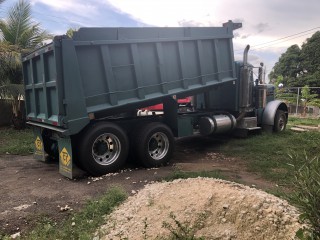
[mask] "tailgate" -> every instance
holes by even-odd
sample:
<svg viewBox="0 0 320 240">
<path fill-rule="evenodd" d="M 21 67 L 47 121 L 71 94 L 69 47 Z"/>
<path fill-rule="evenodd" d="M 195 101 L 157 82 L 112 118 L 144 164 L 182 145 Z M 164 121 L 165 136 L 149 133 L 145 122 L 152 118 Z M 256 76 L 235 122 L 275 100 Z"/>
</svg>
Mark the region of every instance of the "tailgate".
<svg viewBox="0 0 320 240">
<path fill-rule="evenodd" d="M 34 122 L 39 122 L 56 126 L 62 126 L 62 121 L 61 114 L 63 114 L 62 95 L 62 89 L 58 88 L 59 84 L 58 83 L 59 75 L 57 62 L 59 52 L 54 43 L 52 43 L 42 48 L 37 50 L 23 58 L 23 70 L 25 89 L 26 112 L 27 120 Z"/>
</svg>

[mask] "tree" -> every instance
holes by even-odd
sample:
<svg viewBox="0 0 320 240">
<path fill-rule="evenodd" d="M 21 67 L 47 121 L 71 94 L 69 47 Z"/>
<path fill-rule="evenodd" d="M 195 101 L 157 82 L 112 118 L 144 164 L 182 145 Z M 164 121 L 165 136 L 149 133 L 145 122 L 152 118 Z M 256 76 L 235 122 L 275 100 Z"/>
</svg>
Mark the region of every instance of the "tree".
<svg viewBox="0 0 320 240">
<path fill-rule="evenodd" d="M 288 48 L 286 52 L 282 54 L 278 61 L 273 68 L 273 71 L 269 74 L 270 79 L 274 79 L 273 81 L 277 81 L 275 79 L 278 79 L 279 76 L 282 76 L 283 79 L 282 82 L 286 87 L 289 86 L 294 86 L 295 80 L 298 77 L 302 70 L 301 65 L 301 51 L 298 45 L 292 45 L 292 46 Z"/>
<path fill-rule="evenodd" d="M 9 10 L 8 15 L 6 19 L 0 21 L 0 28 L 2 32 L 3 37 L 3 41 L 11 45 L 13 45 L 22 53 L 29 52 L 33 50 L 38 47 L 42 46 L 44 40 L 51 38 L 51 36 L 44 30 L 40 29 L 40 23 L 33 22 L 31 12 L 31 5 L 24 0 L 18 0 L 20 1 Z"/>
<path fill-rule="evenodd" d="M 310 86 L 311 87 L 316 87 L 320 86 L 320 32 L 318 31 L 309 38 L 306 41 L 302 46 L 301 53 L 302 62 L 302 66 L 304 71 L 303 78 L 305 84 Z"/>
<path fill-rule="evenodd" d="M 313 87 L 320 87 L 320 32 L 318 31 L 305 41 L 300 49 L 298 45 L 294 45 L 288 48 L 285 53 L 282 54 L 278 61 L 269 75 L 271 82 L 275 82 L 278 76 L 283 76 L 283 83 L 285 87 L 302 87 L 306 85 Z"/>
<path fill-rule="evenodd" d="M 73 37 L 74 32 L 78 31 L 77 30 L 76 28 L 69 28 L 66 33 L 67 36 L 71 38 Z"/>
<path fill-rule="evenodd" d="M 301 100 L 303 104 L 303 116 L 307 115 L 306 114 L 307 105 L 308 106 L 320 106 L 320 99 L 317 99 L 318 94 L 311 94 L 310 89 L 308 85 L 306 85 L 302 88 L 301 93 Z"/>
<path fill-rule="evenodd" d="M 302 65 L 305 71 L 305 72 L 313 74 L 314 73 L 319 71 L 320 69 L 320 33 L 319 31 L 314 34 L 313 34 L 311 38 L 308 38 L 304 44 L 302 45 L 301 54 L 302 61 Z"/>
<path fill-rule="evenodd" d="M 18 120 L 23 118 L 23 114 L 20 109 L 21 105 L 21 101 L 23 98 L 24 91 L 23 86 L 21 83 L 22 77 L 22 72 L 21 68 L 20 55 L 13 47 L 4 43 L 0 43 L 0 49 L 1 47 L 0 54 L 0 99 L 3 99 L 11 103 L 12 107 L 12 114 L 13 112 L 12 120 L 16 128 L 23 128 L 24 122 Z"/>
<path fill-rule="evenodd" d="M 311 93 L 310 87 L 306 84 L 301 90 L 301 95 L 299 90 L 298 88 L 299 94 L 295 91 L 297 90 L 292 91 L 284 88 L 276 88 L 276 98 L 284 101 L 291 104 L 295 104 L 297 103 L 302 105 L 303 107 L 303 111 L 302 116 L 306 116 L 306 111 L 308 106 L 319 106 L 320 108 L 320 99 L 318 98 L 318 94 Z"/>
<path fill-rule="evenodd" d="M 43 45 L 43 41 L 52 37 L 48 33 L 40 28 L 40 24 L 33 22 L 31 14 L 31 5 L 24 0 L 19 0 L 8 12 L 6 19 L 0 21 L 0 29 L 2 33 L 2 38 L 0 44 L 1 51 L 0 56 L 0 97 L 8 99 L 12 102 L 13 116 L 13 122 L 16 127 L 21 127 L 24 122 L 22 118 L 23 115 L 20 109 L 20 102 L 23 96 L 21 60 L 21 54 L 25 54 Z"/>
</svg>

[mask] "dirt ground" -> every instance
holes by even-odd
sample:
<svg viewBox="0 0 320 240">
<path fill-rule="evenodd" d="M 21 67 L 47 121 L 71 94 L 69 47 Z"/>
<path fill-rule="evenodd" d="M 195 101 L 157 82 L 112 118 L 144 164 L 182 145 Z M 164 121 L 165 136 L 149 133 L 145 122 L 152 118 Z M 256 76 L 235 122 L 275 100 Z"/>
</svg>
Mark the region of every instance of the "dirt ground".
<svg viewBox="0 0 320 240">
<path fill-rule="evenodd" d="M 191 137 L 176 141 L 176 149 L 171 165 L 157 169 L 144 169 L 140 168 L 136 165 L 128 165 L 117 174 L 110 176 L 104 176 L 101 180 L 95 181 L 85 174 L 77 179 L 70 180 L 60 175 L 58 169 L 58 163 L 45 163 L 34 160 L 32 156 L 24 156 L 6 155 L 0 156 L 0 232 L 8 234 L 13 234 L 18 232 L 22 233 L 33 227 L 39 217 L 43 216 L 47 216 L 58 221 L 68 216 L 71 211 L 61 211 L 61 209 L 67 205 L 74 211 L 79 210 L 87 200 L 95 198 L 106 192 L 110 187 L 116 185 L 121 186 L 131 194 L 132 190 L 138 190 L 148 183 L 159 180 L 173 172 L 176 168 L 186 171 L 195 171 L 221 169 L 223 175 L 249 186 L 254 185 L 258 188 L 264 189 L 273 188 L 273 184 L 262 179 L 257 175 L 246 172 L 244 165 L 240 159 L 228 158 L 219 153 L 219 149 L 224 142 L 229 140 L 227 138 L 219 139 Z"/>
</svg>

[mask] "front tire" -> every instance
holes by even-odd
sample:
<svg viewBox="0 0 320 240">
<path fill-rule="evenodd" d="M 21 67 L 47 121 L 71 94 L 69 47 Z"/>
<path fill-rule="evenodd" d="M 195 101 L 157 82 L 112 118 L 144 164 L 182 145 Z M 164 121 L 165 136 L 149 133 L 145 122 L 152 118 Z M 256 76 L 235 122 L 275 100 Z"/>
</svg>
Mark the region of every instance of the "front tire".
<svg viewBox="0 0 320 240">
<path fill-rule="evenodd" d="M 287 118 L 285 112 L 281 110 L 277 110 L 276 113 L 274 123 L 274 129 L 273 127 L 274 132 L 283 132 L 285 130 L 287 122 Z"/>
<path fill-rule="evenodd" d="M 146 125 L 139 129 L 134 136 L 134 151 L 136 156 L 142 164 L 146 167 L 156 167 L 167 164 L 170 160 L 172 156 L 174 149 L 174 138 L 172 132 L 169 127 L 162 123 L 154 122 Z"/>
<path fill-rule="evenodd" d="M 79 145 L 79 162 L 83 169 L 89 173 L 94 176 L 99 176 L 110 172 L 114 172 L 124 165 L 128 155 L 129 145 L 128 137 L 121 127 L 113 123 L 102 123 L 102 122 L 91 126 L 83 133 L 83 137 L 80 141 Z"/>
</svg>

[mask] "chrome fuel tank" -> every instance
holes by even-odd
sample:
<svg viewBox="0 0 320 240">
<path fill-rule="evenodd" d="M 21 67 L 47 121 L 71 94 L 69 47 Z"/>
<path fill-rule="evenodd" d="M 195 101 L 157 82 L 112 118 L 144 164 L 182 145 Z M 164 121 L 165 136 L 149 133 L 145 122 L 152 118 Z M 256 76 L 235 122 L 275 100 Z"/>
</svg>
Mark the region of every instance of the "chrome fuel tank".
<svg viewBox="0 0 320 240">
<path fill-rule="evenodd" d="M 236 126 L 236 120 L 234 116 L 230 114 L 220 114 L 222 115 L 217 115 L 201 117 L 199 122 L 199 126 L 200 134 L 203 135 L 211 135 L 211 134 L 227 132 L 233 130 Z"/>
</svg>

